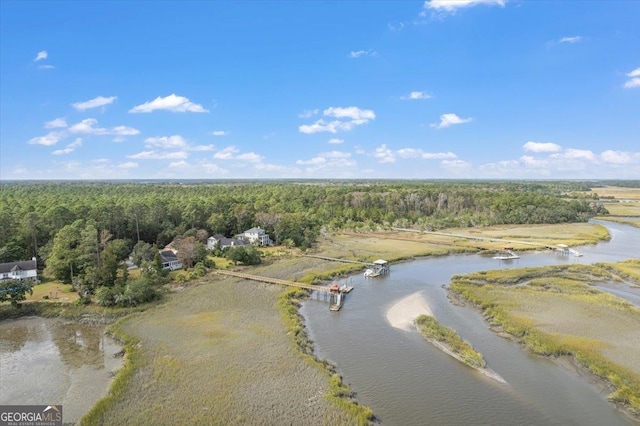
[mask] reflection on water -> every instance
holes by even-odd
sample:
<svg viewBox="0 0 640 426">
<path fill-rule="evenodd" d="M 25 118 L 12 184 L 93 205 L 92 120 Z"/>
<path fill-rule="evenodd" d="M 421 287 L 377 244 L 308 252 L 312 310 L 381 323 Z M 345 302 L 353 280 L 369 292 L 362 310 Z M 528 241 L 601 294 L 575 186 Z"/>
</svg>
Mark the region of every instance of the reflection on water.
<svg viewBox="0 0 640 426">
<path fill-rule="evenodd" d="M 0 323 L 0 375 L 2 382 L 0 389 L 0 404 L 63 404 L 64 422 L 76 422 L 101 397 L 106 393 L 113 372 L 119 368 L 122 360 L 113 356 L 122 349 L 111 339 L 103 334 L 104 328 L 64 322 L 60 320 L 31 317 L 15 320 L 4 321 Z"/>
</svg>

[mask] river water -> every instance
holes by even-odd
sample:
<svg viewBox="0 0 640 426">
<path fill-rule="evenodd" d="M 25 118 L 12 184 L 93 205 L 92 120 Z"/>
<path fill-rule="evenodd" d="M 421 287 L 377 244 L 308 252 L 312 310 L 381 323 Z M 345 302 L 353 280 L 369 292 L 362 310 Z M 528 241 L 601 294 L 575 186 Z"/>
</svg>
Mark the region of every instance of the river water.
<svg viewBox="0 0 640 426">
<path fill-rule="evenodd" d="M 480 314 L 474 308 L 451 305 L 442 286 L 448 284 L 453 275 L 483 270 L 550 265 L 571 262 L 582 263 L 613 262 L 639 256 L 640 250 L 640 229 L 608 222 L 598 222 L 608 228 L 612 238 L 609 242 L 577 248 L 585 257 L 562 256 L 549 252 L 523 253 L 520 258 L 509 263 L 477 255 L 455 255 L 417 260 L 393 265 L 388 276 L 365 280 L 360 273 L 349 280 L 355 288 L 340 312 L 330 312 L 325 303 L 310 299 L 300 308 L 319 358 L 326 358 L 336 364 L 345 381 L 356 391 L 360 402 L 370 407 L 384 425 L 626 425 L 636 423 L 606 400 L 606 396 L 585 378 L 552 361 L 528 353 L 517 344 L 492 332 Z M 425 298 L 439 322 L 454 329 L 483 355 L 488 365 L 506 380 L 507 384 L 498 383 L 459 362 L 428 343 L 415 331 L 405 331 L 391 327 L 386 318 L 386 311 L 399 300 L 418 291 Z"/>
<path fill-rule="evenodd" d="M 122 365 L 122 358 L 113 356 L 122 349 L 116 342 L 104 334 L 104 327 L 91 326 L 66 322 L 61 320 L 36 317 L 28 317 L 15 320 L 0 321 L 0 405 L 63 405 L 63 423 L 75 423 L 94 405 L 97 400 L 106 395 L 113 373 Z"/>
</svg>

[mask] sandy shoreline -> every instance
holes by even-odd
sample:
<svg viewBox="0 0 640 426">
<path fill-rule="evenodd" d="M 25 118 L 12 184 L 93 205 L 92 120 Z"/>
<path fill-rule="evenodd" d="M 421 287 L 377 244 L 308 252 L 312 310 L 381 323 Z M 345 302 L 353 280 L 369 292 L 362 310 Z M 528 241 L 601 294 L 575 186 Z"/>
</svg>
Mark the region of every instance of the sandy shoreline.
<svg viewBox="0 0 640 426">
<path fill-rule="evenodd" d="M 419 291 L 402 299 L 393 305 L 388 311 L 386 315 L 388 321 L 392 327 L 408 331 L 416 330 L 415 320 L 418 316 L 423 315 L 434 316 L 430 307 Z"/>
</svg>

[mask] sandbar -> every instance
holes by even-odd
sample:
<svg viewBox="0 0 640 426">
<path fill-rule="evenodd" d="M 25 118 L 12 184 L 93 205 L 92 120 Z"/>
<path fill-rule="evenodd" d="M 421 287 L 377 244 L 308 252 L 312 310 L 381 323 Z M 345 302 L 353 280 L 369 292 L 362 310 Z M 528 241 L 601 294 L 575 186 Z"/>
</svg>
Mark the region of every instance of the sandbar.
<svg viewBox="0 0 640 426">
<path fill-rule="evenodd" d="M 387 312 L 386 316 L 388 321 L 392 327 L 408 331 L 416 330 L 415 320 L 418 316 L 423 315 L 433 316 L 431 309 L 424 297 L 418 291 L 400 300 L 391 307 Z"/>
</svg>

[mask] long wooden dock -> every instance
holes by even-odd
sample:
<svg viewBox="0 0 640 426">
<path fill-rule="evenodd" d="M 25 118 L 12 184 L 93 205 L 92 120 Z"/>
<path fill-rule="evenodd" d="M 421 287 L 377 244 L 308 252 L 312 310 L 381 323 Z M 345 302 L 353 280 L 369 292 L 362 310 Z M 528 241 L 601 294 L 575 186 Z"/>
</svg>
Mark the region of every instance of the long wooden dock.
<svg viewBox="0 0 640 426">
<path fill-rule="evenodd" d="M 266 283 L 283 285 L 292 287 L 296 287 L 305 289 L 313 291 L 317 291 L 329 293 L 330 291 L 329 287 L 309 285 L 291 281 L 268 277 L 260 276 L 238 272 L 222 270 L 215 270 L 216 274 L 229 276 Z"/>
<path fill-rule="evenodd" d="M 368 266 L 373 265 L 372 263 L 368 262 L 358 261 L 345 259 L 335 258 L 317 255 L 312 255 L 306 254 L 301 256 L 306 257 L 308 257 L 315 258 L 323 260 L 339 262 L 346 263 L 363 265 Z"/>
</svg>

